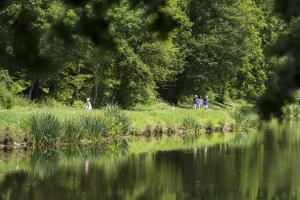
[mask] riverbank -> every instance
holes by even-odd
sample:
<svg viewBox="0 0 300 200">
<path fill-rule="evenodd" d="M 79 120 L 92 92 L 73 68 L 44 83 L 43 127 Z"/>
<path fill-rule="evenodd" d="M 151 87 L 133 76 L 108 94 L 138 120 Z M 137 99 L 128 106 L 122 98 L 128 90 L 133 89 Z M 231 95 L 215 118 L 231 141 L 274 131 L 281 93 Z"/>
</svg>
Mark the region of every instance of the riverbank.
<svg viewBox="0 0 300 200">
<path fill-rule="evenodd" d="M 229 133 L 224 134 L 220 133 L 213 133 L 209 135 L 202 135 L 198 137 L 187 137 L 183 138 L 175 137 L 169 138 L 163 137 L 159 140 L 152 138 L 145 138 L 139 139 L 130 137 L 122 140 L 115 141 L 109 144 L 104 143 L 100 144 L 82 145 L 75 144 L 71 146 L 61 146 L 58 148 L 37 148 L 13 149 L 4 151 L 0 150 L 0 172 L 13 173 L 21 170 L 41 178 L 50 176 L 54 174 L 58 167 L 63 167 L 71 165 L 83 166 L 86 160 L 97 165 L 107 166 L 107 170 L 116 170 L 122 162 L 133 156 L 137 156 L 146 155 L 151 156 L 158 152 L 175 151 L 181 151 L 194 149 L 194 151 L 207 151 L 207 149 L 217 145 L 226 145 L 235 139 L 235 134 Z M 0 173 L 0 183 L 5 178 L 4 173 Z"/>
<path fill-rule="evenodd" d="M 231 132 L 244 121 L 240 113 L 236 113 L 237 107 L 225 108 L 215 104 L 206 110 L 202 109 L 195 110 L 190 108 L 175 107 L 162 103 L 156 105 L 136 107 L 134 110 L 122 110 L 115 106 L 108 106 L 102 109 L 87 112 L 81 109 L 66 106 L 58 107 L 37 106 L 18 107 L 8 110 L 0 110 L 0 134 L 3 146 L 5 143 L 4 138 L 9 139 L 6 143 L 12 144 L 33 143 L 39 144 L 50 143 L 92 143 L 113 138 L 128 136 L 142 136 L 146 138 L 151 137 L 162 137 L 163 134 L 171 138 L 173 135 L 182 136 L 189 134 L 197 134 L 215 132 Z"/>
</svg>

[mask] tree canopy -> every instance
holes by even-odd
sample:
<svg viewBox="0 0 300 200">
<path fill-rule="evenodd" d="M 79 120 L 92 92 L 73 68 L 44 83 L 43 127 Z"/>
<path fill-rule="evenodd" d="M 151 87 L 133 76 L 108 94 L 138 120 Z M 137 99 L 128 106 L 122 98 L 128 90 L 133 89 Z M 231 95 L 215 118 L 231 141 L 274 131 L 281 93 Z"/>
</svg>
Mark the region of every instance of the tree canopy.
<svg viewBox="0 0 300 200">
<path fill-rule="evenodd" d="M 279 16 L 272 11 L 276 8 L 286 15 L 286 19 L 295 22 L 298 11 L 293 9 L 296 1 L 289 4 L 274 4 L 273 0 L 262 1 L 258 0 L 224 0 L 220 1 L 210 0 L 205 1 L 191 0 L 157 0 L 153 1 L 143 0 L 95 0 L 13 0 L 0 2 L 0 67 L 8 71 L 13 80 L 20 85 L 18 93 L 26 95 L 31 99 L 50 97 L 62 102 L 73 104 L 88 97 L 92 98 L 94 104 L 100 106 L 110 103 L 116 103 L 124 107 L 131 107 L 140 103 L 147 103 L 161 99 L 175 104 L 185 100 L 195 94 L 204 95 L 208 94 L 217 101 L 224 103 L 229 99 L 242 99 L 253 103 L 264 94 L 267 82 L 276 82 L 276 73 L 282 71 L 280 65 L 283 61 L 282 55 L 289 49 L 291 57 L 297 57 L 296 50 L 291 52 L 290 49 L 297 48 L 298 43 L 290 42 L 281 43 L 281 55 L 277 56 L 271 49 L 277 42 L 281 35 L 296 41 L 298 36 L 296 30 L 292 34 L 292 23 L 281 20 Z"/>
</svg>

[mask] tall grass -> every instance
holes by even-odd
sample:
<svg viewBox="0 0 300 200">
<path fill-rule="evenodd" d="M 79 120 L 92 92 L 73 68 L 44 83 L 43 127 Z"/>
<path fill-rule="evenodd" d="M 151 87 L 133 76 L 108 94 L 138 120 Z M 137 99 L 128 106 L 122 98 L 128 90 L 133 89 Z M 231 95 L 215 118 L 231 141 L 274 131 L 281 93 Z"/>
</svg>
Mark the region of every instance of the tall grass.
<svg viewBox="0 0 300 200">
<path fill-rule="evenodd" d="M 72 142 L 78 142 L 83 137 L 84 133 L 84 124 L 80 117 L 74 117 L 76 118 L 71 118 L 64 121 L 63 124 L 63 138 L 65 141 Z"/>
<path fill-rule="evenodd" d="M 123 134 L 123 135 L 127 134 L 130 130 L 131 124 L 129 119 L 125 113 L 116 105 L 109 105 L 104 108 L 104 113 L 105 121 L 111 133 L 119 134 Z"/>
<path fill-rule="evenodd" d="M 185 129 L 193 131 L 195 133 L 197 133 L 200 129 L 201 127 L 199 122 L 193 117 L 188 116 L 190 117 L 185 117 L 183 120 L 182 124 Z"/>
<path fill-rule="evenodd" d="M 91 112 L 85 112 L 84 110 L 71 107 L 62 107 L 58 109 L 57 107 L 42 107 L 34 105 L 21 107 L 17 106 L 10 110 L 0 109 L 0 130 L 9 127 L 20 127 L 26 129 L 32 138 L 37 138 L 33 141 L 42 142 L 48 138 L 56 140 L 71 142 L 78 142 L 83 139 L 92 140 L 102 136 L 116 135 L 126 135 L 130 133 L 136 135 L 142 135 L 146 127 L 150 127 L 148 131 L 150 135 L 162 135 L 161 131 L 170 135 L 176 135 L 177 132 L 180 135 L 188 130 L 196 130 L 201 129 L 201 132 L 204 132 L 206 127 L 211 126 L 213 131 L 217 128 L 227 127 L 232 124 L 235 125 L 235 120 L 239 121 L 239 116 L 245 116 L 238 113 L 229 117 L 230 110 L 225 108 L 216 110 L 210 108 L 206 110 L 196 110 L 188 108 L 175 107 L 160 103 L 158 106 L 153 105 L 141 107 L 139 110 L 121 110 L 117 105 L 110 105 L 100 110 L 94 110 Z M 50 116 L 45 116 L 46 112 L 59 122 L 54 123 Z M 33 118 L 31 113 L 44 113 L 44 115 L 34 114 Z M 49 128 L 48 126 L 57 126 L 61 128 Z M 31 122 L 23 125 L 24 120 Z M 48 133 L 55 129 L 54 133 Z M 53 122 L 48 123 L 49 119 Z M 24 135 L 19 135 L 23 138 Z M 246 122 L 242 120 L 239 122 Z"/>
<path fill-rule="evenodd" d="M 7 89 L 3 84 L 3 83 L 0 82 L 0 108 L 11 109 L 13 107 L 14 103 L 14 95 L 9 91 Z"/>
<path fill-rule="evenodd" d="M 52 114 L 48 113 L 35 113 L 29 118 L 28 123 L 29 133 L 37 144 L 43 144 L 52 143 L 56 141 L 59 137 L 61 133 L 62 126 L 60 122 L 57 117 Z"/>
<path fill-rule="evenodd" d="M 107 126 L 106 125 L 101 117 L 97 115 L 85 115 L 81 117 L 81 119 L 83 123 L 83 132 L 85 133 L 93 138 L 97 138 L 101 136 L 106 136 L 108 132 Z"/>
<path fill-rule="evenodd" d="M 239 130 L 240 129 L 246 129 L 250 127 L 255 127 L 256 121 L 257 120 L 253 118 L 251 114 L 251 110 L 249 108 L 245 107 L 240 107 L 242 108 L 237 108 L 230 112 L 230 117 L 234 119 Z"/>
<path fill-rule="evenodd" d="M 300 115 L 300 105 L 298 104 L 290 104 L 292 105 L 288 105 L 284 107 L 283 108 L 283 113 L 284 117 L 299 117 Z"/>
</svg>

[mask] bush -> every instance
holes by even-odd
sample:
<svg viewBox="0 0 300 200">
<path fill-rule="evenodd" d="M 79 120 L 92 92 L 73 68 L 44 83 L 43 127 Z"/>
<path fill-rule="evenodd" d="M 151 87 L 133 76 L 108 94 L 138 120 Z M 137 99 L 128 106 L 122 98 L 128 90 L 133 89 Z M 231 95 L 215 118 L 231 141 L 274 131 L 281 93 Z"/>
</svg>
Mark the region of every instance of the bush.
<svg viewBox="0 0 300 200">
<path fill-rule="evenodd" d="M 30 135 L 31 135 L 37 144 L 39 143 L 43 144 L 55 142 L 59 137 L 61 133 L 62 126 L 57 117 L 49 113 L 39 113 L 31 116 L 28 121 L 28 126 Z"/>
<path fill-rule="evenodd" d="M 14 99 L 14 105 L 15 105 L 19 107 L 26 107 L 35 106 L 34 102 L 29 99 L 29 98 L 21 96 L 16 96 Z"/>
<path fill-rule="evenodd" d="M 102 135 L 106 135 L 107 131 L 107 127 L 105 123 L 102 121 L 100 116 L 86 115 L 82 117 L 81 116 L 81 120 L 83 124 L 83 132 L 84 132 L 91 135 L 93 137 L 98 137 Z"/>
<path fill-rule="evenodd" d="M 48 97 L 45 97 L 43 98 L 38 102 L 41 107 L 51 107 L 62 108 L 66 106 L 63 103 L 59 102 L 56 100 L 52 98 Z"/>
<path fill-rule="evenodd" d="M 130 121 L 126 114 L 116 105 L 109 105 L 104 108 L 104 113 L 105 121 L 111 133 L 117 133 L 126 134 L 130 131 L 130 127 L 131 125 Z"/>
<path fill-rule="evenodd" d="M 1 81 L 0 85 L 1 84 L 6 88 L 10 90 L 14 82 L 13 81 L 7 70 L 1 70 L 0 68 L 0 83 Z"/>
<path fill-rule="evenodd" d="M 73 102 L 72 106 L 76 108 L 79 108 L 84 109 L 85 102 L 78 100 L 77 100 Z"/>
<path fill-rule="evenodd" d="M 14 103 L 14 96 L 8 91 L 4 85 L 5 84 L 0 83 L 0 106 L 3 108 L 7 109 L 11 109 L 13 107 Z"/>
<path fill-rule="evenodd" d="M 251 110 L 247 107 L 242 107 L 238 109 L 234 109 L 231 113 L 230 111 L 230 117 L 235 120 L 236 123 L 239 128 L 244 128 L 252 126 L 254 122 L 250 117 Z"/>
<path fill-rule="evenodd" d="M 194 130 L 195 132 L 199 130 L 201 127 L 199 123 L 195 118 L 191 117 L 185 117 L 183 120 L 182 124 L 184 127 L 185 128 L 188 130 Z"/>
<path fill-rule="evenodd" d="M 8 109 L 9 109 L 13 108 L 14 104 L 14 97 L 10 94 L 6 94 L 2 99 L 1 103 L 3 108 Z"/>
<path fill-rule="evenodd" d="M 296 117 L 300 115 L 300 105 L 296 104 L 290 104 L 292 105 L 288 105 L 284 106 L 282 110 L 283 112 L 284 117 L 291 117 L 295 116 Z"/>
<path fill-rule="evenodd" d="M 72 142 L 77 142 L 81 139 L 83 135 L 84 125 L 81 119 L 79 118 L 72 118 L 74 119 L 69 119 L 64 122 L 63 125 L 63 132 L 64 132 L 63 136 L 65 140 Z"/>
</svg>

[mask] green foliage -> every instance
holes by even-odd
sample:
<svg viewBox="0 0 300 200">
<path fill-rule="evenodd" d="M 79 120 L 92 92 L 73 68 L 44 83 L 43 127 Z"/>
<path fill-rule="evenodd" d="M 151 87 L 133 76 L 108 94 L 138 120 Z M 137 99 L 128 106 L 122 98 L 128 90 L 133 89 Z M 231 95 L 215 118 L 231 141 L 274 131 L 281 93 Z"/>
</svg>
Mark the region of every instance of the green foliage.
<svg viewBox="0 0 300 200">
<path fill-rule="evenodd" d="M 15 102 L 14 101 L 15 96 L 12 92 L 13 81 L 9 74 L 7 70 L 1 70 L 1 67 L 0 69 L 0 107 L 7 109 L 11 109 L 14 105 Z"/>
<path fill-rule="evenodd" d="M 39 106 L 44 107 L 50 107 L 61 108 L 65 107 L 65 105 L 52 98 L 46 97 L 42 98 L 38 103 L 39 103 Z"/>
<path fill-rule="evenodd" d="M 125 113 L 116 105 L 107 105 L 104 109 L 104 115 L 105 121 L 110 132 L 114 134 L 121 134 L 125 135 L 125 134 L 129 133 L 131 127 L 131 123 L 129 119 Z"/>
<path fill-rule="evenodd" d="M 63 139 L 64 139 L 68 142 L 76 142 L 81 141 L 79 140 L 83 137 L 84 131 L 84 125 L 83 120 L 79 117 L 73 117 L 75 118 L 71 118 L 63 122 Z"/>
<path fill-rule="evenodd" d="M 14 103 L 14 96 L 5 88 L 4 83 L 3 85 L 0 81 L 0 107 L 7 109 L 11 109 L 13 107 Z"/>
<path fill-rule="evenodd" d="M 193 34 L 191 39 L 189 40 L 191 52 L 187 59 L 188 65 L 186 65 L 184 73 L 180 75 L 179 79 L 180 83 L 178 86 L 182 95 L 191 94 L 199 94 L 204 95 L 210 90 L 219 95 L 218 100 L 224 104 L 226 94 L 235 99 L 243 99 L 254 100 L 261 94 L 264 89 L 264 82 L 266 78 L 264 66 L 264 58 L 260 34 L 259 32 L 264 23 L 260 12 L 253 1 L 249 0 L 245 1 L 231 1 L 230 3 L 225 1 L 203 1 L 191 0 L 189 3 L 189 17 L 194 24 L 192 27 Z"/>
<path fill-rule="evenodd" d="M 201 127 L 199 123 L 195 118 L 191 117 L 187 117 L 183 119 L 182 123 L 183 127 L 187 129 L 188 130 L 193 130 L 193 131 L 197 132 Z"/>
<path fill-rule="evenodd" d="M 83 125 L 83 131 L 87 134 L 93 138 L 99 138 L 100 136 L 104 136 L 107 134 L 108 130 L 106 125 L 101 117 L 97 115 L 83 115 L 80 120 L 82 121 Z M 77 133 L 72 133 L 75 134 Z"/>
<path fill-rule="evenodd" d="M 283 110 L 282 109 L 283 116 L 288 118 L 289 117 L 299 117 L 300 115 L 300 105 L 298 104 L 290 104 L 292 105 L 287 105 L 282 108 Z"/>
<path fill-rule="evenodd" d="M 11 89 L 12 85 L 13 85 L 13 81 L 7 70 L 2 70 L 0 66 L 0 82 L 3 86 L 4 87 L 10 89 Z"/>
<path fill-rule="evenodd" d="M 249 128 L 254 128 L 257 124 L 257 122 L 252 118 L 251 113 L 251 108 L 250 108 L 246 106 L 242 106 L 244 107 L 236 108 L 230 112 L 230 117 L 235 120 L 236 126 L 239 128 L 237 129 L 244 130 L 244 129 L 246 130 Z"/>
<path fill-rule="evenodd" d="M 62 126 L 59 120 L 55 115 L 48 113 L 44 112 L 46 113 L 36 113 L 31 116 L 28 120 L 27 124 L 29 133 L 33 138 L 34 139 L 36 144 L 46 144 L 55 142 L 60 136 L 62 132 Z"/>
<path fill-rule="evenodd" d="M 72 105 L 73 107 L 78 108 L 83 108 L 85 103 L 83 101 L 77 100 L 78 101 L 74 101 Z"/>
<path fill-rule="evenodd" d="M 269 119 L 273 116 L 280 117 L 284 114 L 283 111 L 284 111 L 283 107 L 291 103 L 295 102 L 295 94 L 297 90 L 300 86 L 300 61 L 299 57 L 300 49 L 300 22 L 299 18 L 300 14 L 299 10 L 300 6 L 299 1 L 293 0 L 289 0 L 285 1 L 275 0 L 275 6 L 277 10 L 287 22 L 288 24 L 285 35 L 281 36 L 279 41 L 276 47 L 276 56 L 285 58 L 285 64 L 281 65 L 279 69 L 275 75 L 274 79 L 268 83 L 268 87 L 266 91 L 259 101 L 258 104 L 260 116 L 265 119 Z"/>
<path fill-rule="evenodd" d="M 148 104 L 161 99 L 176 104 L 195 94 L 204 96 L 209 93 L 214 94 L 213 99 L 223 103 L 227 101 L 241 99 L 253 102 L 263 94 L 267 78 L 273 80 L 282 60 L 272 54 L 271 48 L 288 25 L 273 13 L 274 4 L 273 0 L 239 0 L 223 1 L 175 0 L 159 1 L 137 0 L 133 1 L 125 0 L 82 1 L 64 0 L 17 0 L 11 1 L 0 8 L 0 66 L 9 71 L 0 71 L 0 80 L 4 80 L 5 87 L 14 94 L 23 94 L 33 100 L 49 97 L 66 104 L 71 105 L 90 97 L 94 107 L 115 103 L 124 108 L 131 108 L 139 104 Z M 277 3 L 282 7 L 281 11 L 293 16 L 299 12 L 289 13 L 293 0 L 283 4 Z M 298 43 L 288 42 L 283 46 L 291 47 L 296 51 Z M 296 40 L 298 36 L 296 27 L 288 41 Z M 11 107 L 10 97 L 8 96 L 4 107 Z M 277 107 L 286 102 L 282 101 L 274 107 Z M 297 52 L 291 57 L 297 58 Z M 283 89 L 279 88 L 275 94 Z"/>
</svg>

